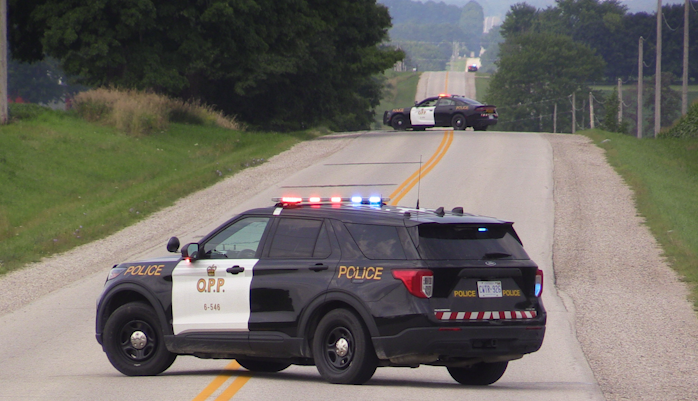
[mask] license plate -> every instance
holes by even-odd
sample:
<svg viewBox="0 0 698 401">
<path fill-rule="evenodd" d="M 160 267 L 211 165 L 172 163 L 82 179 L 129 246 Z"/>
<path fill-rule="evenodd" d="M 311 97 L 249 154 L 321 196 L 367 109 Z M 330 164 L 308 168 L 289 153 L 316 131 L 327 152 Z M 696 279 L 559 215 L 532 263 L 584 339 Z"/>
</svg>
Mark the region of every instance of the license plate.
<svg viewBox="0 0 698 401">
<path fill-rule="evenodd" d="M 479 298 L 498 298 L 502 297 L 502 288 L 501 281 L 477 281 L 478 289 L 478 294 Z"/>
<path fill-rule="evenodd" d="M 494 115 L 489 115 L 488 118 L 490 119 L 494 119 Z"/>
</svg>

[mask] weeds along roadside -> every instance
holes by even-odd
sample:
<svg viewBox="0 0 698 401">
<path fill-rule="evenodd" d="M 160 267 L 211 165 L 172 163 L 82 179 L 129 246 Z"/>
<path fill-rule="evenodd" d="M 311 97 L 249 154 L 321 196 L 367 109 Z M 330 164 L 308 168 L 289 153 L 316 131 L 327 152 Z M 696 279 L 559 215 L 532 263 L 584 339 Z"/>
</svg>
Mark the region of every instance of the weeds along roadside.
<svg viewBox="0 0 698 401">
<path fill-rule="evenodd" d="M 168 108 L 162 105 L 163 101 L 139 94 L 131 99 L 105 91 L 77 103 L 89 104 L 93 113 L 103 104 L 113 104 L 120 112 L 112 114 L 102 110 L 95 122 L 86 121 L 76 112 L 55 111 L 35 105 L 12 105 L 11 112 L 13 123 L 0 127 L 2 142 L 0 151 L 0 275 L 20 268 L 24 265 L 109 235 L 173 203 L 180 198 L 208 186 L 247 167 L 259 164 L 299 142 L 318 135 L 310 132 L 280 134 L 242 131 L 233 119 L 226 118 L 203 106 L 194 113 L 190 110 L 201 105 L 180 103 Z M 167 114 L 168 120 L 162 126 L 162 117 L 155 112 Z M 141 114 L 138 109 L 150 110 Z"/>
<path fill-rule="evenodd" d="M 698 311 L 698 217 L 698 156 L 698 138 L 682 138 L 662 137 L 658 139 L 650 138 L 639 140 L 632 136 L 599 130 L 588 130 L 580 133 L 592 139 L 595 144 L 604 149 L 609 162 L 631 188 L 635 195 L 635 201 L 638 211 L 646 219 L 646 224 L 661 246 L 668 261 L 690 287 L 695 310 Z"/>
<path fill-rule="evenodd" d="M 78 115 L 88 121 L 111 125 L 124 132 L 139 135 L 166 130 L 171 122 L 220 127 L 233 130 L 243 130 L 243 126 L 233 117 L 227 116 L 209 106 L 197 101 L 184 101 L 153 93 L 130 90 L 122 90 L 102 88 L 78 93 L 72 101 L 72 106 Z"/>
</svg>

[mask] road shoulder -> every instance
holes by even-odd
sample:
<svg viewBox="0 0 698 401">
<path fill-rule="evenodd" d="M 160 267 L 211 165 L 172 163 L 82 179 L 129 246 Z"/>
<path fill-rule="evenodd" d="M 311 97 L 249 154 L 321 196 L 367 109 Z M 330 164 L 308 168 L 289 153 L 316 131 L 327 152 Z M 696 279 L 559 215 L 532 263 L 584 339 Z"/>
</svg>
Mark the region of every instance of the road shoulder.
<svg viewBox="0 0 698 401">
<path fill-rule="evenodd" d="M 557 286 L 573 300 L 576 313 L 576 331 L 583 351 L 607 400 L 655 400 L 659 399 L 698 400 L 698 319 L 687 299 L 688 290 L 662 256 L 662 251 L 636 211 L 633 193 L 607 162 L 602 150 L 581 135 L 545 135 L 553 148 L 554 166 L 555 232 L 553 260 Z"/>
</svg>

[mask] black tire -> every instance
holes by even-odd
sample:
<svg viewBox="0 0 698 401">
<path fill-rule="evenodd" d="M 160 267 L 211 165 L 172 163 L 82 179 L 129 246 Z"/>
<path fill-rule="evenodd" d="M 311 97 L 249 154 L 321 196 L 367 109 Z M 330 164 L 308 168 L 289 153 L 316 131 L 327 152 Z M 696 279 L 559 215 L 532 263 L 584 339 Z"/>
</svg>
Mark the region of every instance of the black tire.
<svg viewBox="0 0 698 401">
<path fill-rule="evenodd" d="M 488 127 L 487 125 L 482 125 L 484 126 L 475 126 L 473 127 L 475 131 L 486 131 Z"/>
<path fill-rule="evenodd" d="M 507 369 L 508 361 L 501 362 L 487 363 L 483 362 L 467 367 L 461 368 L 447 367 L 448 371 L 452 378 L 461 384 L 466 385 L 474 385 L 483 386 L 493 384 L 501 378 Z"/>
<path fill-rule="evenodd" d="M 351 312 L 345 309 L 338 309 L 330 312 L 322 318 L 315 332 L 312 345 L 315 364 L 321 376 L 328 382 L 338 384 L 363 384 L 373 376 L 377 367 L 378 361 L 368 332 L 359 318 Z"/>
<path fill-rule="evenodd" d="M 282 362 L 260 360 L 250 359 L 235 359 L 239 364 L 246 369 L 252 372 L 258 372 L 273 373 L 281 371 L 285 369 L 290 366 L 290 363 Z"/>
<path fill-rule="evenodd" d="M 452 119 L 451 124 L 455 131 L 456 130 L 465 130 L 467 126 L 467 122 L 465 117 L 461 114 L 457 114 L 452 117 Z"/>
<path fill-rule="evenodd" d="M 103 337 L 104 349 L 110 362 L 118 371 L 128 376 L 147 376 L 156 375 L 164 371 L 171 366 L 177 356 L 167 350 L 164 341 L 160 323 L 154 310 L 150 306 L 137 302 L 122 305 L 112 313 L 105 324 Z"/>
<path fill-rule="evenodd" d="M 405 116 L 399 114 L 394 116 L 393 117 L 391 121 L 391 126 L 396 130 L 405 130 L 407 127 L 407 122 Z"/>
</svg>

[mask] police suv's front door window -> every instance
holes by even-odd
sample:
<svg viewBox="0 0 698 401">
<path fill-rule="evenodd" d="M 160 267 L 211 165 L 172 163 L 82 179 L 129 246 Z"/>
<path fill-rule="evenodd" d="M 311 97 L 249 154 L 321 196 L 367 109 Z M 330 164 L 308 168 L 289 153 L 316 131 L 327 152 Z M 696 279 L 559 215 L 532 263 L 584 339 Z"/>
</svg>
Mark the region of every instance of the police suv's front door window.
<svg viewBox="0 0 698 401">
<path fill-rule="evenodd" d="M 258 247 L 267 225 L 270 219 L 265 217 L 248 217 L 236 222 L 216 235 L 204 245 L 204 257 L 210 259 L 254 259 L 257 253 Z"/>
</svg>

